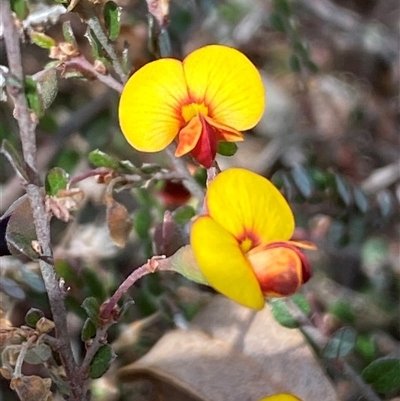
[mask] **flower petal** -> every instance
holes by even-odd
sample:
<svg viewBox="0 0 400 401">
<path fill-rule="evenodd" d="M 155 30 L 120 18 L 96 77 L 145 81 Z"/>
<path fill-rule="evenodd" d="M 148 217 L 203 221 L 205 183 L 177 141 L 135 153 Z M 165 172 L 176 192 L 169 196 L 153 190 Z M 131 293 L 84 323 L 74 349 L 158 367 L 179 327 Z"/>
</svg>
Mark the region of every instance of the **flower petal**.
<svg viewBox="0 0 400 401">
<path fill-rule="evenodd" d="M 209 215 L 222 226 L 239 240 L 244 240 L 248 238 L 254 241 L 253 247 L 273 241 L 284 241 L 290 238 L 294 231 L 294 219 L 291 209 L 282 195 L 274 185 L 265 178 L 248 170 L 237 168 L 231 168 L 219 174 L 210 184 L 207 191 L 206 204 Z"/>
<path fill-rule="evenodd" d="M 226 296 L 245 306 L 256 309 L 262 309 L 264 306 L 264 299 L 261 292 L 260 287 L 249 263 L 241 251 L 236 239 L 217 223 L 207 216 L 203 216 L 196 219 L 192 225 L 191 234 L 191 245 L 197 261 L 204 275 L 212 287 Z"/>
<path fill-rule="evenodd" d="M 147 64 L 132 75 L 123 89 L 119 105 L 119 118 L 121 129 L 129 143 L 139 151 L 150 152 L 160 151 L 169 145 L 174 139 L 183 123 L 182 117 L 180 113 L 181 105 L 189 99 L 181 61 L 171 59 L 161 59 Z"/>
<path fill-rule="evenodd" d="M 218 45 L 209 45 L 201 48 L 189 54 L 183 61 L 184 70 L 191 98 L 198 103 L 204 102 L 209 108 L 209 116 L 216 121 L 240 131 L 249 129 L 256 125 L 264 112 L 265 104 L 265 91 L 260 75 L 255 66 L 239 51 L 229 47 Z"/>
<path fill-rule="evenodd" d="M 300 401 L 302 400 L 292 394 L 286 393 L 279 393 L 281 394 L 276 394 L 266 397 L 265 397 L 258 401 Z"/>
</svg>

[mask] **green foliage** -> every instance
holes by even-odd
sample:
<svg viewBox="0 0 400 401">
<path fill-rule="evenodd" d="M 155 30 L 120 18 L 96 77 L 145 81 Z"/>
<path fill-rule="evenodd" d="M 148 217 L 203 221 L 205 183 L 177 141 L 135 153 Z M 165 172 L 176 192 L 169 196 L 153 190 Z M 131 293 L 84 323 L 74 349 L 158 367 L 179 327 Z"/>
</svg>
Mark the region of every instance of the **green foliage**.
<svg viewBox="0 0 400 401">
<path fill-rule="evenodd" d="M 34 31 L 29 34 L 32 42 L 38 46 L 45 49 L 49 49 L 54 46 L 56 45 L 56 41 L 51 37 L 41 32 L 34 32 Z"/>
<path fill-rule="evenodd" d="M 364 369 L 362 373 L 362 377 L 365 381 L 373 386 L 375 390 L 379 392 L 384 394 L 390 392 L 400 389 L 400 359 L 394 358 L 381 358 L 376 360 L 370 364 Z"/>
<path fill-rule="evenodd" d="M 149 231 L 151 227 L 152 223 L 152 216 L 150 211 L 148 208 L 142 207 L 135 213 L 134 218 L 134 227 L 136 232 L 139 237 L 140 238 L 145 239 L 149 238 Z"/>
<path fill-rule="evenodd" d="M 342 327 L 333 334 L 328 343 L 325 347 L 323 351 L 323 357 L 330 359 L 340 358 L 345 356 L 353 350 L 355 346 L 357 337 L 355 330 L 350 327 Z"/>
<path fill-rule="evenodd" d="M 116 3 L 112 1 L 108 1 L 105 5 L 103 10 L 104 16 L 104 20 L 106 28 L 108 31 L 109 39 L 113 41 L 117 39 L 119 35 L 121 22 L 121 9 Z"/>
<path fill-rule="evenodd" d="M 298 328 L 299 326 L 297 319 L 294 317 L 288 308 L 284 299 L 277 298 L 269 299 L 269 303 L 271 307 L 271 311 L 276 321 L 283 326 L 289 328 Z"/>
<path fill-rule="evenodd" d="M 173 218 L 176 223 L 180 224 L 184 224 L 190 221 L 190 219 L 194 217 L 196 213 L 195 209 L 191 206 L 187 205 L 185 205 L 176 209 L 173 214 Z"/>
<path fill-rule="evenodd" d="M 84 323 L 81 333 L 81 338 L 83 342 L 87 342 L 88 341 L 95 336 L 96 332 L 96 327 L 92 320 L 89 318 L 87 318 Z"/>
<path fill-rule="evenodd" d="M 32 327 L 36 327 L 36 324 L 40 318 L 44 317 L 44 313 L 40 310 L 36 308 L 30 308 L 26 314 L 25 316 L 25 320 L 26 324 Z"/>
<path fill-rule="evenodd" d="M 29 180 L 25 170 L 25 166 L 21 156 L 19 152 L 15 148 L 8 140 L 4 139 L 1 146 L 0 152 L 6 157 L 8 161 L 14 169 L 24 180 L 28 182 Z"/>
<path fill-rule="evenodd" d="M 351 305 L 347 302 L 339 299 L 335 303 L 330 306 L 329 311 L 331 313 L 343 322 L 349 324 L 353 324 L 356 318 L 356 317 Z"/>
<path fill-rule="evenodd" d="M 28 76 L 29 77 L 25 77 L 24 86 L 26 97 L 28 103 L 28 107 L 40 118 L 44 113 L 44 107 L 43 102 L 39 94 L 38 89 L 38 84 L 33 78 Z"/>
<path fill-rule="evenodd" d="M 90 365 L 89 374 L 90 378 L 95 379 L 99 378 L 104 375 L 109 368 L 111 364 L 116 357 L 114 352 L 109 344 L 104 344 L 106 345 L 101 346 L 95 355 Z"/>
<path fill-rule="evenodd" d="M 218 146 L 217 153 L 223 156 L 232 156 L 237 152 L 238 148 L 235 142 L 225 142 L 221 141 L 223 142 L 218 142 Z"/>
<path fill-rule="evenodd" d="M 100 305 L 96 298 L 92 297 L 87 297 L 83 302 L 81 306 L 85 311 L 88 317 L 92 320 L 93 324 L 97 327 L 99 323 L 99 313 Z"/>
<path fill-rule="evenodd" d="M 103 152 L 98 149 L 91 151 L 88 156 L 89 161 L 96 167 L 104 167 L 114 169 L 118 169 L 120 165 L 117 159 L 114 158 Z"/>
<path fill-rule="evenodd" d="M 58 167 L 55 167 L 48 172 L 45 179 L 45 186 L 46 194 L 53 196 L 57 195 L 58 191 L 66 189 L 68 185 L 69 179 L 69 175 L 62 169 Z"/>
<path fill-rule="evenodd" d="M 26 0 L 10 0 L 11 7 L 12 11 L 16 14 L 19 19 L 22 20 L 26 19 L 29 13 L 29 11 L 28 4 Z"/>
</svg>

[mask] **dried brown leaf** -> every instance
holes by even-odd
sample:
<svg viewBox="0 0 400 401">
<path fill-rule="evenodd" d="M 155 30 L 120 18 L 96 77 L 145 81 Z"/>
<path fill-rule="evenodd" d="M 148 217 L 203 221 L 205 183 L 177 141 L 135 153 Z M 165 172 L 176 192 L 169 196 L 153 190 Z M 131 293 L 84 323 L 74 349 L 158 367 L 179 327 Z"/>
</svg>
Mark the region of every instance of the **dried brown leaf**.
<svg viewBox="0 0 400 401">
<path fill-rule="evenodd" d="M 50 389 L 52 382 L 50 378 L 42 378 L 38 376 L 33 375 L 31 376 L 27 376 L 17 377 L 12 379 L 10 384 L 10 388 L 16 391 L 21 400 L 28 401 L 49 401 L 53 398 Z"/>
</svg>

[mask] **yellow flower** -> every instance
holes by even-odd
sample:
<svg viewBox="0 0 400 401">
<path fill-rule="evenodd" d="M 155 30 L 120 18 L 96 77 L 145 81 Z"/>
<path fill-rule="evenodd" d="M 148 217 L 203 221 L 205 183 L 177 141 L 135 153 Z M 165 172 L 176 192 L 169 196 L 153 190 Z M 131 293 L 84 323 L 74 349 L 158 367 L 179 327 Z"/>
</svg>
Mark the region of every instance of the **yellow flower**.
<svg viewBox="0 0 400 401">
<path fill-rule="evenodd" d="M 279 393 L 281 394 L 270 395 L 272 396 L 265 397 L 258 401 L 301 401 L 299 398 L 291 394 L 287 393 Z"/>
<path fill-rule="evenodd" d="M 119 106 L 119 118 L 121 129 L 129 143 L 137 150 L 145 152 L 155 152 L 163 150 L 178 136 L 178 145 L 175 155 L 179 157 L 189 153 L 208 169 L 216 156 L 218 141 L 234 142 L 243 140 L 242 131 L 252 128 L 257 124 L 263 114 L 265 103 L 265 93 L 259 73 L 252 63 L 240 52 L 232 48 L 219 45 L 211 45 L 199 49 L 188 55 L 182 62 L 176 59 L 166 58 L 150 62 L 133 74 L 123 89 Z"/>
<path fill-rule="evenodd" d="M 308 243 L 288 241 L 293 234 L 295 225 L 293 214 L 286 200 L 270 181 L 250 171 L 237 168 L 231 168 L 219 174 L 209 185 L 206 198 L 206 206 L 207 214 L 197 218 L 192 225 L 190 241 L 196 261 L 208 282 L 218 291 L 239 303 L 252 308 L 263 309 L 265 296 L 275 297 L 291 295 L 312 276 L 308 260 L 298 247 L 314 249 L 314 245 Z"/>
</svg>

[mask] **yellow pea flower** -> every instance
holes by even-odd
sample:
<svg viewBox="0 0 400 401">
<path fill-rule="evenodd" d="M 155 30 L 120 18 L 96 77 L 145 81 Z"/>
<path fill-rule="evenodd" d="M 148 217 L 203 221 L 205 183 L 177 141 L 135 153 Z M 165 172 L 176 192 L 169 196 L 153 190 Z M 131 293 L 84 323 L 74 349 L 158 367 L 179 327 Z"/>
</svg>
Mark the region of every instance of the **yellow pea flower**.
<svg viewBox="0 0 400 401">
<path fill-rule="evenodd" d="M 287 393 L 279 393 L 281 394 L 276 394 L 266 397 L 265 397 L 258 401 L 302 401 L 302 400 L 295 396 L 291 394 Z"/>
<path fill-rule="evenodd" d="M 309 280 L 311 273 L 310 266 L 307 258 L 297 247 L 316 249 L 313 244 L 301 242 L 288 241 L 293 234 L 295 226 L 293 214 L 286 200 L 270 181 L 248 170 L 237 168 L 231 168 L 219 174 L 209 185 L 205 202 L 207 213 L 196 219 L 192 225 L 190 239 L 193 252 L 198 265 L 210 285 L 223 294 L 241 304 L 256 309 L 262 309 L 264 305 L 264 297 L 277 297 L 291 295 L 297 291 L 302 284 Z"/>
<path fill-rule="evenodd" d="M 177 137 L 178 143 L 175 155 L 179 157 L 189 153 L 201 164 L 208 169 L 216 156 L 218 141 L 234 142 L 243 140 L 242 131 L 252 128 L 257 124 L 263 113 L 265 105 L 265 94 L 260 75 L 254 65 L 239 51 L 229 47 L 220 45 L 208 45 L 192 52 L 182 61 L 170 58 L 160 59 L 147 64 L 132 75 L 123 89 L 119 105 L 119 120 L 122 131 L 128 141 L 135 149 L 145 152 L 155 152 L 163 150 Z"/>
</svg>

